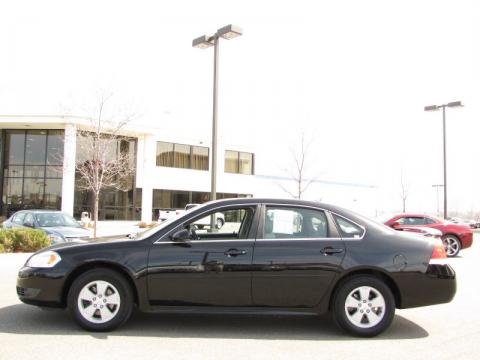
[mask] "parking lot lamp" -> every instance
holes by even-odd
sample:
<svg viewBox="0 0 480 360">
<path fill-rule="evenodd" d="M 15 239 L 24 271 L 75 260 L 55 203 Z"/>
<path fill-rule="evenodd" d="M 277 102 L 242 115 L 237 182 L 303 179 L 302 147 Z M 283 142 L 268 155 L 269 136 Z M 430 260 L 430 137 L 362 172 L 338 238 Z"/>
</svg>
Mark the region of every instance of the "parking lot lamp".
<svg viewBox="0 0 480 360">
<path fill-rule="evenodd" d="M 446 110 L 445 112 L 446 107 L 459 107 L 463 106 L 460 100 L 454 102 L 450 102 L 446 104 L 425 106 L 424 109 L 426 111 L 436 111 L 442 108 L 443 122 L 443 174 L 444 180 L 443 184 L 444 194 L 444 209 L 443 218 L 447 219 L 447 177 L 446 154 Z"/>
<path fill-rule="evenodd" d="M 211 181 L 211 193 L 210 200 L 216 200 L 216 183 L 217 161 L 217 134 L 218 90 L 218 79 L 219 57 L 219 39 L 222 38 L 229 40 L 238 36 L 242 35 L 242 29 L 233 25 L 228 25 L 217 30 L 215 34 L 211 36 L 204 35 L 193 40 L 192 42 L 192 46 L 197 48 L 204 49 L 214 46 L 214 63 L 213 86 L 213 113 L 212 136 L 212 158 Z"/>
</svg>

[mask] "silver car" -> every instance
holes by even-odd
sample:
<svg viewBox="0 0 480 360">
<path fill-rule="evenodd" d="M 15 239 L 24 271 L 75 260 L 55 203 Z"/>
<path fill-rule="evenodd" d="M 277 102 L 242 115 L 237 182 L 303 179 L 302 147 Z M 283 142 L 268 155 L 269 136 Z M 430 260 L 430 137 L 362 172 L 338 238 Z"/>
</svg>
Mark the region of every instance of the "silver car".
<svg viewBox="0 0 480 360">
<path fill-rule="evenodd" d="M 3 228 L 7 229 L 12 228 L 31 228 L 43 230 L 52 244 L 63 243 L 65 242 L 78 241 L 82 242 L 87 240 L 92 236 L 89 230 L 83 228 L 73 217 L 66 213 L 60 211 L 42 210 L 23 210 L 15 213 L 3 223 Z"/>
</svg>

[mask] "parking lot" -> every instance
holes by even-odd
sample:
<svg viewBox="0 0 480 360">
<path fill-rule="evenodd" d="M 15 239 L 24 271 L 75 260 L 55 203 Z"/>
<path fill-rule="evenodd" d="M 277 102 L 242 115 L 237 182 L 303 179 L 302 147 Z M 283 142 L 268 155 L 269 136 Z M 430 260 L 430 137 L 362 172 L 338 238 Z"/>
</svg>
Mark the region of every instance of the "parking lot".
<svg viewBox="0 0 480 360">
<path fill-rule="evenodd" d="M 478 358 L 477 349 L 480 338 L 480 313 L 477 309 L 480 302 L 480 287 L 477 262 L 480 258 L 480 234 L 476 232 L 473 247 L 460 253 L 459 257 L 449 260 L 458 274 L 458 288 L 456 298 L 449 304 L 398 311 L 390 329 L 375 339 L 360 339 L 347 336 L 337 328 L 329 317 L 243 316 L 223 316 L 146 314 L 136 313 L 126 325 L 112 333 L 88 333 L 78 328 L 63 310 L 44 310 L 23 304 L 17 299 L 15 291 L 16 272 L 29 255 L 23 254 L 0 254 L 0 359 L 136 359 L 140 358 L 159 359 L 218 359 L 231 358 L 254 359 L 348 359 L 453 359 L 469 359 Z"/>
</svg>

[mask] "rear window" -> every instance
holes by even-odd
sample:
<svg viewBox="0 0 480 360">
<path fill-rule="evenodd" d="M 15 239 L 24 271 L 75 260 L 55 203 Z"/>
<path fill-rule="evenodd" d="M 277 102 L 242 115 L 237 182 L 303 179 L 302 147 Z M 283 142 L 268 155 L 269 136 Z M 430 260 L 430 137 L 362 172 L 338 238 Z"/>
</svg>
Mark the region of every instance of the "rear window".
<svg viewBox="0 0 480 360">
<path fill-rule="evenodd" d="M 364 236 L 365 231 L 363 228 L 356 224 L 344 218 L 334 214 L 334 218 L 341 236 L 343 238 L 360 238 Z"/>
</svg>

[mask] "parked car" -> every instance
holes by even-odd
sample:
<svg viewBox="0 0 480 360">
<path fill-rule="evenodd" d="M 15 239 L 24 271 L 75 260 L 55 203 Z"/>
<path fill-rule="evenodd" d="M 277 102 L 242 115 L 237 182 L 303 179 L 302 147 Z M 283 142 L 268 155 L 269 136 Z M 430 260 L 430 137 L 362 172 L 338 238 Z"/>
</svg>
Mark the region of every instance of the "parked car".
<svg viewBox="0 0 480 360">
<path fill-rule="evenodd" d="M 480 223 L 479 221 L 464 219 L 456 217 L 452 217 L 447 219 L 449 222 L 457 224 L 461 224 L 469 226 L 472 229 L 480 228 Z"/>
<path fill-rule="evenodd" d="M 108 331 L 120 326 L 129 318 L 135 306 L 146 312 L 193 312 L 282 313 L 321 314 L 331 311 L 340 327 L 357 336 L 374 336 L 388 328 L 394 316 L 395 310 L 450 302 L 456 293 L 455 271 L 446 262 L 446 255 L 441 241 L 394 230 L 354 213 L 334 206 L 307 201 L 243 198 L 214 201 L 201 205 L 140 234 L 134 239 L 104 240 L 75 245 L 68 243 L 56 245 L 35 253 L 18 272 L 17 294 L 24 303 L 42 306 L 67 307 L 78 324 L 89 331 Z M 198 230 L 195 224 L 199 219 L 220 214 L 229 219 L 228 225 L 217 231 L 209 229 Z"/>
<path fill-rule="evenodd" d="M 175 216 L 183 215 L 186 211 L 193 209 L 201 204 L 191 204 L 187 204 L 184 209 L 159 210 L 159 222 L 164 221 L 169 219 Z M 209 216 L 204 218 L 200 219 L 195 223 L 198 229 L 202 229 L 205 227 L 210 227 L 212 219 Z M 222 213 L 216 215 L 218 216 L 213 220 L 214 226 L 219 230 L 225 223 L 225 219 Z"/>
<path fill-rule="evenodd" d="M 23 210 L 15 213 L 3 223 L 3 228 L 29 228 L 40 229 L 44 231 L 51 242 L 51 244 L 55 244 L 74 241 L 77 242 L 85 241 L 89 239 L 91 235 L 89 231 L 81 227 L 81 226 L 73 217 L 66 213 L 58 211 L 42 210 Z"/>
<path fill-rule="evenodd" d="M 442 239 L 446 250 L 447 256 L 452 257 L 457 256 L 460 250 L 468 248 L 472 246 L 473 238 L 473 233 L 469 226 L 461 224 L 455 224 L 438 218 L 434 216 L 423 214 L 412 214 L 399 214 L 392 216 L 384 222 L 386 225 L 399 230 L 405 227 L 427 227 L 436 229 L 442 231 Z"/>
</svg>

